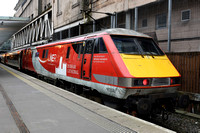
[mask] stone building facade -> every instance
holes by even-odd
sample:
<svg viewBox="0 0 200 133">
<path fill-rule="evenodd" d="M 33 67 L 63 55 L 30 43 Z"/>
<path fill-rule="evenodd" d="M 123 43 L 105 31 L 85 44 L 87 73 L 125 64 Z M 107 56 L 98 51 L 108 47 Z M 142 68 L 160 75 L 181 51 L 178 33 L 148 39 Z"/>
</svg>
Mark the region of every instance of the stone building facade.
<svg viewBox="0 0 200 133">
<path fill-rule="evenodd" d="M 33 19 L 41 14 L 47 10 L 51 10 L 54 33 L 53 36 L 53 40 L 57 40 L 64 39 L 70 37 L 75 36 L 108 28 L 112 28 L 117 27 L 131 29 L 148 34 L 155 38 L 158 42 L 161 48 L 165 51 L 167 51 L 168 31 L 168 0 L 19 0 L 18 4 L 17 4 L 15 9 L 16 11 L 15 16 L 24 17 L 29 17 Z M 200 8 L 200 0 L 172 0 L 171 28 L 171 52 L 200 51 Z"/>
</svg>

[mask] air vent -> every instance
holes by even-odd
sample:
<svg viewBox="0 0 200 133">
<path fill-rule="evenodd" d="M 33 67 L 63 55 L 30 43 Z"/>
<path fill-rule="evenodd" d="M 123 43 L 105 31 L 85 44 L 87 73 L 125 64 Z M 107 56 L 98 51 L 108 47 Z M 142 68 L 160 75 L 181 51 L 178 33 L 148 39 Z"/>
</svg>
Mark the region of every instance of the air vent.
<svg viewBox="0 0 200 133">
<path fill-rule="evenodd" d="M 181 21 L 186 21 L 190 20 L 190 13 L 191 15 L 190 10 L 185 10 L 183 11 L 182 12 L 181 17 Z"/>
</svg>

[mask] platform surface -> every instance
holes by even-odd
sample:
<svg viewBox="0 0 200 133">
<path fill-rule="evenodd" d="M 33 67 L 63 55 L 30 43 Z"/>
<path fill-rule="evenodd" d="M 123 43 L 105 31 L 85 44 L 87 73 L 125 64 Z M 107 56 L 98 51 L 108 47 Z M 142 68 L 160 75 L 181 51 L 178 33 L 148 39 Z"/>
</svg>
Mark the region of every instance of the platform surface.
<svg viewBox="0 0 200 133">
<path fill-rule="evenodd" d="M 21 132 L 42 133 L 95 133 L 118 132 L 128 133 L 130 132 L 134 133 L 138 132 L 143 133 L 155 133 L 174 132 L 169 130 L 148 122 L 139 119 L 120 112 L 82 97 L 76 95 L 70 92 L 66 91 L 47 83 L 13 69 L 2 64 L 0 64 L 0 133 L 17 133 Z"/>
</svg>

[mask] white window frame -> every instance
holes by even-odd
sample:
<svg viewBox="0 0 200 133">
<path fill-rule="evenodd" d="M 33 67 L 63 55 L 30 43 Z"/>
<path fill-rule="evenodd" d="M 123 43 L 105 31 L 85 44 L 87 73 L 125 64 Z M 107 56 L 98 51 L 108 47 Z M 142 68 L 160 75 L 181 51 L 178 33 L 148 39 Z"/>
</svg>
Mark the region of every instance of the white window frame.
<svg viewBox="0 0 200 133">
<path fill-rule="evenodd" d="M 181 20 L 182 22 L 189 21 L 191 18 L 191 10 L 189 9 L 185 10 L 182 10 L 181 13 Z M 186 12 L 189 11 L 189 19 L 184 19 L 183 21 L 183 12 Z"/>
</svg>

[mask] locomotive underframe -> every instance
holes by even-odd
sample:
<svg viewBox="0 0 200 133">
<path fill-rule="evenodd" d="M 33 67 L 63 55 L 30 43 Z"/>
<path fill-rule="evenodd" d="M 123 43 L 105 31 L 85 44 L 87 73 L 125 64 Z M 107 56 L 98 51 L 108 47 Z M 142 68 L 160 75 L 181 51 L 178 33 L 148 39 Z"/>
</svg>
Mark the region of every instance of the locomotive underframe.
<svg viewBox="0 0 200 133">
<path fill-rule="evenodd" d="M 160 114 L 163 109 L 170 112 L 173 112 L 175 108 L 175 104 L 174 104 L 176 100 L 177 96 L 177 94 L 175 93 L 160 93 L 156 94 L 143 95 L 137 96 L 129 96 L 126 101 L 125 107 L 127 108 L 128 112 L 136 111 L 139 115 L 143 115 Z"/>
</svg>

